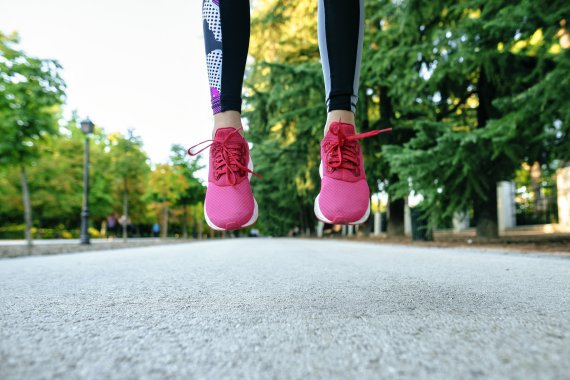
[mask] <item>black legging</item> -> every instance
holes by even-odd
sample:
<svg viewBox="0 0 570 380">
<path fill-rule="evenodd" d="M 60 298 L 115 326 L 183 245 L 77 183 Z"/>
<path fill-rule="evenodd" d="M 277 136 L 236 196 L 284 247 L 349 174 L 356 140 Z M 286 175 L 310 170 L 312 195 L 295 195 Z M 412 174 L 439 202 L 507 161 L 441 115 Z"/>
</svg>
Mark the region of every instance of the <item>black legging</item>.
<svg viewBox="0 0 570 380">
<path fill-rule="evenodd" d="M 249 0 L 203 0 L 203 21 L 209 81 L 212 101 L 212 108 L 214 113 L 232 110 L 241 112 L 241 94 L 250 34 L 250 15 Z M 318 23 L 319 44 L 325 84 L 327 110 L 346 110 L 355 112 L 358 91 L 364 19 L 364 0 L 319 0 Z"/>
</svg>

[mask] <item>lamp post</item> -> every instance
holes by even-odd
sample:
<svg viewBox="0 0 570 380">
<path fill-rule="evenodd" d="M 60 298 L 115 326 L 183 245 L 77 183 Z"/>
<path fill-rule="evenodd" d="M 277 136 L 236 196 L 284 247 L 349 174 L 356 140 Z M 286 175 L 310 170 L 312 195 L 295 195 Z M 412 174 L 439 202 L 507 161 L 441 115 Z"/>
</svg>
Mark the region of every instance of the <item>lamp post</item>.
<svg viewBox="0 0 570 380">
<path fill-rule="evenodd" d="M 90 238 L 88 229 L 89 207 L 88 197 L 89 195 L 89 134 L 93 133 L 94 125 L 92 121 L 88 118 L 80 122 L 81 128 L 85 136 L 84 163 L 84 184 L 83 203 L 81 215 L 81 221 L 80 244 L 85 245 L 90 244 Z"/>
</svg>

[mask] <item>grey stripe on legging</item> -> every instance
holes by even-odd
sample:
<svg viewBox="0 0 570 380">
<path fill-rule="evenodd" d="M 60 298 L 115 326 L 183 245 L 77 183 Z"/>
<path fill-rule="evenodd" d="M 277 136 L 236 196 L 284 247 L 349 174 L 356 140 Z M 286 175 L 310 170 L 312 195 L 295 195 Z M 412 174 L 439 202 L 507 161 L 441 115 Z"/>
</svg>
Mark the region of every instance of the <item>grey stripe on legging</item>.
<svg viewBox="0 0 570 380">
<path fill-rule="evenodd" d="M 328 111 L 335 109 L 343 109 L 356 111 L 362 51 L 364 24 L 364 0 L 319 0 L 318 7 L 318 32 L 319 46 L 324 79 L 325 83 L 326 101 Z M 331 40 L 331 35 L 338 36 L 341 32 L 349 36 L 354 35 L 354 40 L 339 39 L 339 41 Z M 341 59 L 343 54 L 350 54 L 354 56 L 350 66 Z M 334 67 L 333 71 L 336 75 L 331 75 L 331 60 Z M 331 47 L 335 52 L 334 56 L 330 55 Z M 331 96 L 336 98 L 333 104 L 331 104 Z M 354 12 L 356 5 L 359 13 Z M 358 28 L 357 37 L 354 28 Z M 349 18 L 357 16 L 358 20 Z M 347 51 L 338 51 L 345 48 Z M 347 87 L 352 83 L 352 88 Z"/>
</svg>

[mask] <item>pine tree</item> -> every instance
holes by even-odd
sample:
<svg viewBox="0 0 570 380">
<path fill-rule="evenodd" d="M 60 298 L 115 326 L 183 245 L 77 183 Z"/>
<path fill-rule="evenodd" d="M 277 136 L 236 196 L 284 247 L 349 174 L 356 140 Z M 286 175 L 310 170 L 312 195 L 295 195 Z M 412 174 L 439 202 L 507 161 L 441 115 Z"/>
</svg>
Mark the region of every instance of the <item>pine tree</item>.
<svg viewBox="0 0 570 380">
<path fill-rule="evenodd" d="M 323 78 L 319 59 L 316 24 L 316 2 L 267 1 L 262 3 L 258 11 L 253 17 L 250 53 L 255 62 L 248 68 L 246 83 L 246 109 L 244 113 L 248 120 L 248 139 L 253 143 L 252 156 L 256 171 L 265 178 L 252 182 L 258 203 L 264 211 L 260 216 L 260 225 L 268 234 L 283 235 L 297 225 L 303 231 L 314 227 L 313 202 L 318 190 L 319 144 L 325 121 Z"/>
<path fill-rule="evenodd" d="M 543 145 L 545 134 L 557 124 L 565 126 L 559 128 L 557 142 L 559 146 L 564 145 L 562 137 L 567 136 L 567 107 L 561 103 L 568 101 L 556 99 L 554 108 L 542 107 L 542 115 L 537 116 L 536 100 L 529 100 L 530 93 L 545 91 L 543 81 L 553 77 L 563 80 L 560 74 L 567 51 L 554 56 L 551 51 L 568 5 L 563 2 L 553 2 L 547 6 L 528 1 L 509 6 L 500 1 L 483 1 L 441 2 L 431 4 L 410 1 L 401 3 L 402 13 L 421 18 L 416 24 L 419 34 L 425 35 L 426 54 L 417 55 L 422 64 L 411 71 L 418 77 L 423 77 L 428 91 L 419 93 L 415 102 L 427 105 L 427 113 L 411 119 L 415 136 L 402 146 L 392 145 L 384 149 L 389 158 L 392 172 L 399 174 L 401 179 L 397 186 L 400 194 L 406 194 L 411 190 L 424 196 L 423 208 L 436 223 L 450 218 L 454 212 L 474 209 L 478 237 L 497 237 L 497 218 L 496 185 L 498 181 L 511 179 L 521 162 L 553 151 Z M 560 96 L 562 89 L 555 85 L 550 97 Z M 414 91 L 413 87 L 403 85 L 406 91 Z M 520 102 L 525 97 L 529 103 Z"/>
</svg>

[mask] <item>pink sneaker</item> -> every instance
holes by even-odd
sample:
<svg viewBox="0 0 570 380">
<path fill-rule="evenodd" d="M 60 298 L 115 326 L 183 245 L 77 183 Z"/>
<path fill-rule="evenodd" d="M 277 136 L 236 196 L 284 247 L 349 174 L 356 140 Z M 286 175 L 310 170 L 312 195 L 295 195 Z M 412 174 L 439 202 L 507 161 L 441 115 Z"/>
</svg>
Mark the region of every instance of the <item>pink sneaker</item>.
<svg viewBox="0 0 570 380">
<path fill-rule="evenodd" d="M 213 229 L 222 231 L 227 230 L 234 230 L 251 226 L 256 222 L 258 215 L 258 206 L 252 193 L 250 182 L 252 174 L 260 176 L 253 172 L 253 165 L 250 157 L 248 143 L 235 128 L 224 128 L 216 131 L 215 135 L 213 140 L 208 140 L 196 145 L 188 150 L 189 155 L 195 156 L 210 146 L 208 186 L 204 206 L 205 219 L 208 225 Z M 191 150 L 207 142 L 212 143 L 196 152 Z"/>
<path fill-rule="evenodd" d="M 367 184 L 361 149 L 357 140 L 373 136 L 392 129 L 376 130 L 356 135 L 354 125 L 340 122 L 333 122 L 321 143 L 321 164 L 319 169 L 321 178 L 321 190 L 315 201 L 314 210 L 318 219 L 329 224 L 358 224 L 363 223 L 368 219 L 370 212 L 370 192 Z"/>
</svg>

